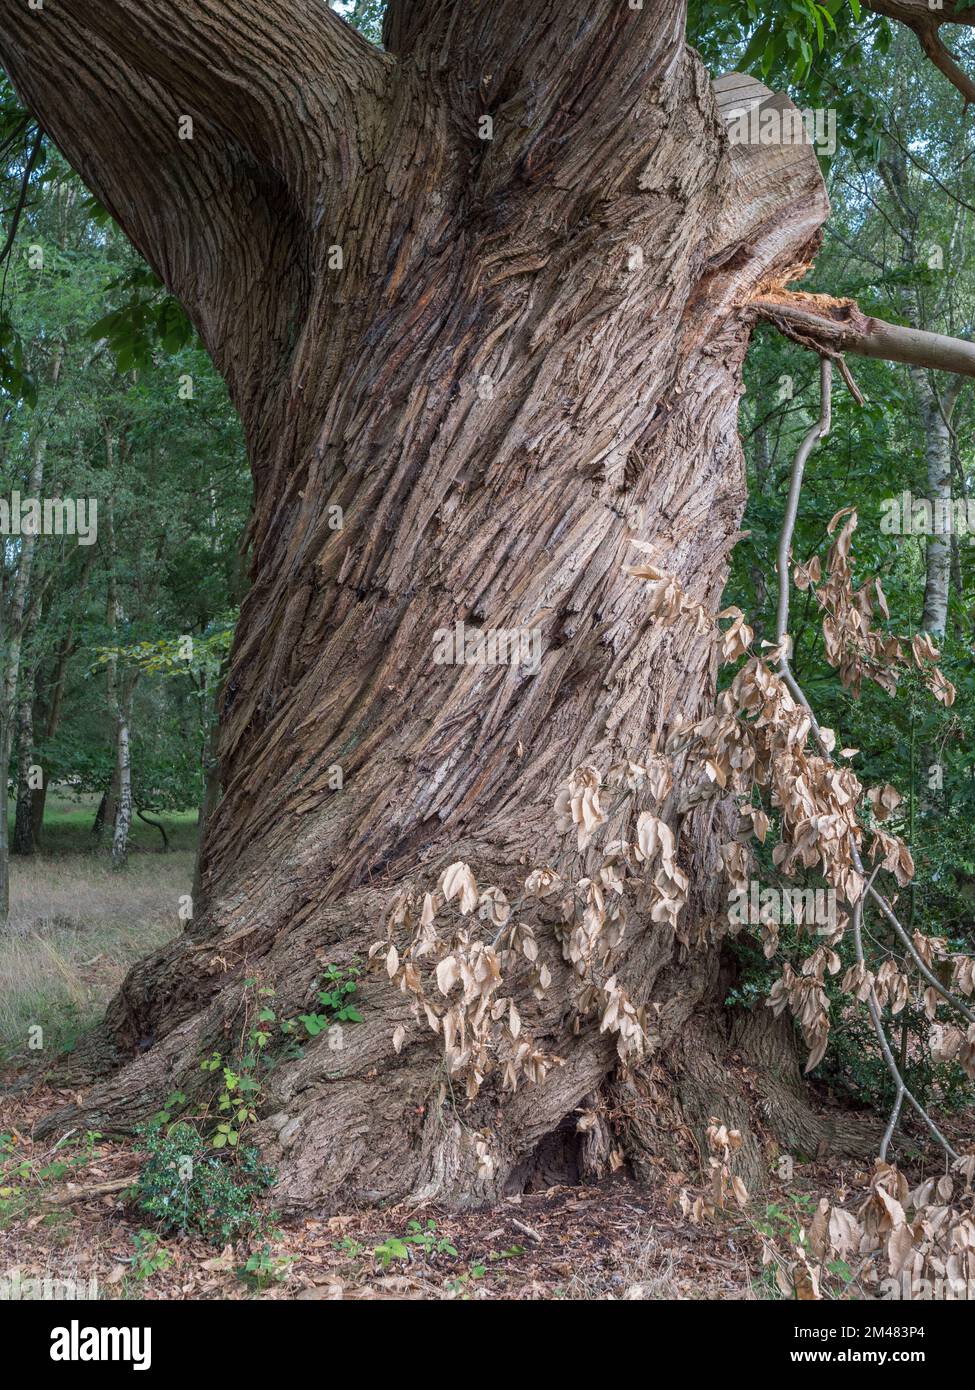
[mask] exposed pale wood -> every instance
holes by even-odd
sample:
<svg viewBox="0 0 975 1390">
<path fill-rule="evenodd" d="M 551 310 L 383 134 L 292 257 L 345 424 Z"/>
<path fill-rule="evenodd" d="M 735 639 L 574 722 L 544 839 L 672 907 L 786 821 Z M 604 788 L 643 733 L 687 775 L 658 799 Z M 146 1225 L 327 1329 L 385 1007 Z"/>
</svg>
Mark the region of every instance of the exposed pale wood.
<svg viewBox="0 0 975 1390">
<path fill-rule="evenodd" d="M 975 342 L 893 324 L 863 314 L 852 301 L 785 290 L 767 292 L 763 290 L 752 300 L 752 307 L 758 314 L 774 323 L 784 332 L 811 347 L 833 353 L 845 352 L 975 377 Z"/>
</svg>

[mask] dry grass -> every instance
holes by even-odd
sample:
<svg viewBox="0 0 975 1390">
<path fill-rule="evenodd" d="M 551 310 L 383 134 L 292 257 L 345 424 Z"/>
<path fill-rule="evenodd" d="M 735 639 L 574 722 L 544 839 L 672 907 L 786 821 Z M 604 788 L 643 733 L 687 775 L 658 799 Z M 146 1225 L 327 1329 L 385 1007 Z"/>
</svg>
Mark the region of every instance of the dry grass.
<svg viewBox="0 0 975 1390">
<path fill-rule="evenodd" d="M 104 858 L 90 855 L 42 855 L 12 862 L 11 911 L 8 929 L 0 938 L 0 1057 L 29 1061 L 48 1060 L 95 1020 L 119 984 L 128 966 L 182 929 L 177 915 L 179 895 L 189 892 L 193 868 L 192 852 L 178 851 L 171 854 L 133 857 L 124 873 L 113 873 Z M 43 1049 L 29 1047 L 31 1026 L 43 1029 Z"/>
</svg>

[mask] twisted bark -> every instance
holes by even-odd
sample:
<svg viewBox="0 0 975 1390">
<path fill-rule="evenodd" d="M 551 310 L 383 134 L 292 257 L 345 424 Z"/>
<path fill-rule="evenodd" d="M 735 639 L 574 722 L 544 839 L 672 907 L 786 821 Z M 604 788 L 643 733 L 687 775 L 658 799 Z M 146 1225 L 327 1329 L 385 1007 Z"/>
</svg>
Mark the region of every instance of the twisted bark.
<svg viewBox="0 0 975 1390">
<path fill-rule="evenodd" d="M 43 29 L 13 0 L 0 0 L 0 51 L 28 102 L 200 326 L 243 420 L 255 481 L 253 586 L 244 604 L 223 699 L 220 749 L 224 795 L 208 826 L 202 861 L 204 912 L 179 940 L 134 968 L 83 1056 L 105 1074 L 83 1105 L 98 1129 L 137 1123 L 174 1086 L 200 1088 L 199 1058 L 234 1030 L 247 977 L 273 980 L 282 1017 L 307 1007 L 322 961 L 348 962 L 379 934 L 392 896 L 462 858 L 513 896 L 527 864 L 555 855 L 554 791 L 580 760 L 606 764 L 659 747 L 676 723 L 703 715 L 714 697 L 715 645 L 690 622 L 661 629 L 625 568 L 634 541 L 650 541 L 693 600 L 716 612 L 745 499 L 736 414 L 754 297 L 803 273 L 829 208 L 815 157 L 807 146 L 729 146 L 723 118 L 737 101 L 783 102 L 738 75 L 712 84 L 683 41 L 683 4 L 669 0 L 639 10 L 599 0 L 584 15 L 537 0 L 389 6 L 384 55 L 364 47 L 321 5 L 243 7 L 238 1 L 95 0 L 81 18 L 50 4 Z M 531 1035 L 563 1059 L 543 1083 L 504 1096 L 492 1082 L 468 1108 L 441 1094 L 441 1041 L 414 1026 L 405 997 L 373 979 L 340 1055 L 318 1042 L 275 1072 L 262 1138 L 280 1168 L 282 1202 L 435 1194 L 452 1201 L 484 1200 L 523 1180 L 535 1148 L 614 1075 L 614 1043 L 589 1019 L 572 1033 L 574 982 L 551 923 L 540 948 L 554 979 L 545 999 L 518 998 Z M 679 812 L 680 787 L 667 807 L 693 887 L 685 947 L 668 928 L 644 923 L 630 936 L 618 973 L 631 998 L 654 1006 L 661 1057 L 672 1056 L 696 1011 L 720 998 L 720 942 L 728 923 L 717 858 L 721 813 Z M 467 628 L 538 633 L 539 666 L 443 664 L 434 657 L 437 632 Z M 471 1133 L 489 1135 L 491 1175 L 477 1162 Z M 178 142 L 178 115 L 196 111 L 193 141 Z M 402 1054 L 390 1042 L 397 1023 L 408 1029 Z"/>
</svg>

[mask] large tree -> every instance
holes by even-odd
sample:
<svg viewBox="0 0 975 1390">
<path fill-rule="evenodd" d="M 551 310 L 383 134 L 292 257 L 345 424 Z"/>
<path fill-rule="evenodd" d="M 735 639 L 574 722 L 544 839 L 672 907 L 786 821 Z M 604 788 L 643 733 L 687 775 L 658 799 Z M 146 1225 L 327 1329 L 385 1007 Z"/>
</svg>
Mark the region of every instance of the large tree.
<svg viewBox="0 0 975 1390">
<path fill-rule="evenodd" d="M 254 476 L 253 575 L 225 685 L 220 746 L 224 793 L 204 844 L 204 908 L 177 942 L 133 969 L 83 1058 L 100 1076 L 84 1103 L 98 1127 L 131 1123 L 199 1075 L 199 1058 L 236 1027 L 248 977 L 274 981 L 281 1012 L 307 1007 L 322 961 L 348 962 L 382 934 L 391 903 L 405 887 L 428 888 L 456 860 L 515 897 L 527 869 L 561 854 L 551 805 L 577 764 L 607 765 L 662 749 L 671 729 L 708 713 L 715 695 L 716 646 L 708 623 L 660 624 L 627 568 L 642 541 L 707 616 L 716 614 L 744 504 L 743 460 L 736 426 L 743 359 L 758 310 L 827 348 L 930 361 L 932 342 L 864 320 L 852 307 L 793 302 L 785 290 L 812 261 L 829 202 L 809 146 L 729 143 L 721 108 L 788 103 L 743 76 L 712 81 L 685 40 L 684 0 L 591 0 L 583 7 L 543 0 L 390 0 L 382 49 L 370 45 L 318 0 L 86 0 L 84 6 L 0 0 L 0 55 L 25 102 L 190 315 L 226 381 L 244 426 Z M 542 1081 L 503 1092 L 496 1073 L 469 1107 L 444 1084 L 443 1041 L 414 1022 L 408 997 L 378 975 L 341 1053 L 319 1044 L 275 1071 L 263 1138 L 279 1164 L 284 1200 L 436 1194 L 449 1201 L 489 1198 L 551 1159 L 582 1106 L 604 1127 L 607 1095 L 635 1162 L 655 1144 L 651 1082 L 638 1070 L 619 1075 L 614 1037 L 578 1008 L 577 982 L 553 930 L 537 934 L 551 986 L 511 985 L 536 1048 L 561 1060 Z M 745 1117 L 720 1059 L 730 1045 L 752 1063 L 773 1120 L 791 1144 L 862 1143 L 862 1134 L 818 1120 L 801 1100 L 786 1027 L 756 1023 L 728 1040 L 721 1011 L 727 904 L 719 869 L 724 811 L 685 804 L 679 780 L 661 813 L 679 832 L 679 863 L 692 884 L 679 931 L 649 919 L 632 925 L 612 967 L 631 1001 L 651 1011 L 653 1040 L 692 1123 Z M 539 667 L 437 662 L 434 634 L 458 621 L 477 628 L 541 631 Z M 973 349 L 957 344 L 942 361 L 971 373 Z"/>
</svg>

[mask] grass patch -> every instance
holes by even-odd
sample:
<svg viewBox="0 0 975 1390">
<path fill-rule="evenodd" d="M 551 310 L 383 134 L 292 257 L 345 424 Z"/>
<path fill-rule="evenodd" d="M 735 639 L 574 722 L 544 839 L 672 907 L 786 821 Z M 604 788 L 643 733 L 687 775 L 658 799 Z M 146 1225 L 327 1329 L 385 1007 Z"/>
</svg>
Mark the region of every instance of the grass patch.
<svg viewBox="0 0 975 1390">
<path fill-rule="evenodd" d="M 124 871 L 113 873 L 106 854 L 90 853 L 90 826 L 94 811 L 71 823 L 71 810 L 54 806 L 50 827 L 45 824 L 45 853 L 11 859 L 11 911 L 7 930 L 0 934 L 0 1060 L 44 1063 L 76 1042 L 78 1035 L 95 1022 L 131 964 L 183 930 L 178 915 L 180 895 L 190 892 L 195 852 L 189 845 L 169 854 L 133 852 Z M 41 1028 L 43 1047 L 31 1047 L 31 1028 Z M 186 846 L 186 832 L 173 840 Z M 77 852 L 81 843 L 89 852 Z"/>
</svg>

